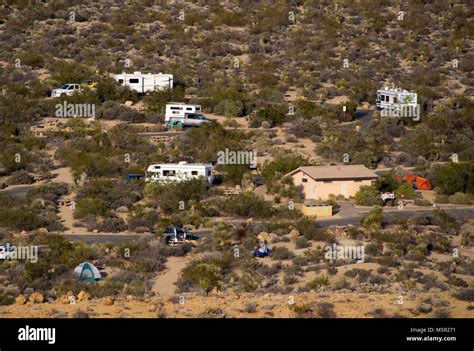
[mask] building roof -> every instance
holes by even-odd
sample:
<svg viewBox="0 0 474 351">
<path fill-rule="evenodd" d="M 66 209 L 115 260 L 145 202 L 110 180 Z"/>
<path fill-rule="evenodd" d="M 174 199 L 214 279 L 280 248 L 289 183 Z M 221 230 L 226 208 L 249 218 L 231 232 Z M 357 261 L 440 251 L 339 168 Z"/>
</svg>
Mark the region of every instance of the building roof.
<svg viewBox="0 0 474 351">
<path fill-rule="evenodd" d="M 375 179 L 379 176 L 373 171 L 369 169 L 362 165 L 338 165 L 336 166 L 306 166 L 300 167 L 287 174 L 291 176 L 295 174 L 299 171 L 301 171 L 307 175 L 315 180 L 322 180 L 351 179 Z"/>
</svg>

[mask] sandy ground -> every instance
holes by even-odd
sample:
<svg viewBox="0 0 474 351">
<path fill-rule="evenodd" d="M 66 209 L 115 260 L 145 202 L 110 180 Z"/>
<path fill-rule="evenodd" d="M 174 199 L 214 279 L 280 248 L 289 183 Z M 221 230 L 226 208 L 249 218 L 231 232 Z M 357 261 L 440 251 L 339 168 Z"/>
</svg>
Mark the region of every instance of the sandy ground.
<svg viewBox="0 0 474 351">
<path fill-rule="evenodd" d="M 175 289 L 175 284 L 179 277 L 181 271 L 192 258 L 189 256 L 182 257 L 168 257 L 165 271 L 160 273 L 157 277 L 153 287 L 153 291 L 157 294 L 170 296 L 174 295 Z"/>
<path fill-rule="evenodd" d="M 5 318 L 23 318 L 27 317 L 40 318 L 72 317 L 77 310 L 84 311 L 91 317 L 115 318 L 122 317 L 140 318 L 169 317 L 179 318 L 196 317 L 211 317 L 215 314 L 232 318 L 253 317 L 274 317 L 278 318 L 297 317 L 290 303 L 299 306 L 309 306 L 312 311 L 307 316 L 316 317 L 314 305 L 324 302 L 332 303 L 337 317 L 352 318 L 371 318 L 370 312 L 379 309 L 383 310 L 386 316 L 398 315 L 411 318 L 416 317 L 430 317 L 432 312 L 426 314 L 420 313 L 416 309 L 423 300 L 430 298 L 434 301 L 449 301 L 447 308 L 453 318 L 474 318 L 474 311 L 467 309 L 469 303 L 454 299 L 447 293 L 425 293 L 419 292 L 381 293 L 325 292 L 319 293 L 315 292 L 289 295 L 275 294 L 256 295 L 248 293 L 238 294 L 229 294 L 223 293 L 212 293 L 208 296 L 191 293 L 181 295 L 181 303 L 171 302 L 169 297 L 150 298 L 140 301 L 135 300 L 129 301 L 125 298 L 117 299 L 113 305 L 107 307 L 97 299 L 78 302 L 73 305 L 56 302 L 52 303 L 0 306 L 0 315 Z M 256 305 L 254 312 L 245 307 L 250 304 Z M 399 296 L 403 296 L 403 304 L 398 304 Z M 434 312 L 442 307 L 432 306 Z"/>
</svg>

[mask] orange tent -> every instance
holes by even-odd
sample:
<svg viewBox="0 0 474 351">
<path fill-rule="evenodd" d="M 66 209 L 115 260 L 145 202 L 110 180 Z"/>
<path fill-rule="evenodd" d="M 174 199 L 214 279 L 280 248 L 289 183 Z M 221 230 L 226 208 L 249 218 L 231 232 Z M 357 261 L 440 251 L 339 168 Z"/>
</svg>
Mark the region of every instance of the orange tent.
<svg viewBox="0 0 474 351">
<path fill-rule="evenodd" d="M 420 190 L 429 190 L 433 189 L 428 179 L 411 174 L 404 174 L 406 175 L 396 177 L 396 180 L 399 181 L 403 179 L 414 186 L 415 189 Z"/>
</svg>

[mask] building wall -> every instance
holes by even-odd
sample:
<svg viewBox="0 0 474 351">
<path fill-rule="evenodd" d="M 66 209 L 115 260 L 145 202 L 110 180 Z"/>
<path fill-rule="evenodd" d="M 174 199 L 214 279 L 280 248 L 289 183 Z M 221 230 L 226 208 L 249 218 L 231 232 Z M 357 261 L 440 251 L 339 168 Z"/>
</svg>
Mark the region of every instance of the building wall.
<svg viewBox="0 0 474 351">
<path fill-rule="evenodd" d="M 342 195 L 347 198 L 354 196 L 362 185 L 370 186 L 373 182 L 370 180 L 365 180 L 359 181 L 351 180 L 323 182 L 324 181 L 316 181 L 311 178 L 300 171 L 292 176 L 294 184 L 297 186 L 302 186 L 303 195 L 305 199 L 326 200 L 330 198 L 329 195 Z M 303 184 L 302 180 L 304 178 L 308 180 Z"/>
<path fill-rule="evenodd" d="M 314 206 L 303 204 L 301 210 L 303 214 L 307 216 L 318 217 L 328 217 L 332 216 L 332 206 Z"/>
</svg>

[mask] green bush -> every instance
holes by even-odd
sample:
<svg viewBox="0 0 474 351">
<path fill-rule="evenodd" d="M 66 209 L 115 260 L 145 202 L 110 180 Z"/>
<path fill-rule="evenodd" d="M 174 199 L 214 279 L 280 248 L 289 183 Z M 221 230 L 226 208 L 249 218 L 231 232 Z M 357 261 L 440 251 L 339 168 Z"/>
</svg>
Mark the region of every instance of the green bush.
<svg viewBox="0 0 474 351">
<path fill-rule="evenodd" d="M 76 201 L 75 208 L 73 215 L 75 219 L 82 219 L 88 216 L 92 216 L 97 217 L 97 216 L 106 218 L 111 216 L 111 212 L 110 210 L 104 201 L 98 198 L 84 198 Z"/>
<path fill-rule="evenodd" d="M 416 191 L 411 184 L 407 183 L 408 182 L 403 182 L 398 188 L 394 190 L 395 197 L 398 199 L 402 199 L 401 195 L 403 194 L 403 198 L 405 199 L 415 199 L 417 195 Z"/>
<path fill-rule="evenodd" d="M 314 290 L 316 290 L 322 287 L 328 286 L 330 283 L 330 278 L 326 275 L 322 275 L 320 276 L 315 278 L 309 282 L 308 282 L 306 286 L 311 289 Z"/>
<path fill-rule="evenodd" d="M 214 113 L 221 115 L 223 115 L 229 117 L 233 117 L 242 116 L 244 109 L 244 107 L 241 101 L 237 101 L 229 100 L 227 99 L 220 102 L 214 107 Z"/>
<path fill-rule="evenodd" d="M 271 205 L 264 200 L 253 192 L 245 192 L 238 195 L 220 201 L 219 209 L 225 214 L 243 217 L 266 218 L 270 217 L 273 213 Z"/>
<path fill-rule="evenodd" d="M 448 163 L 437 168 L 435 173 L 436 185 L 442 194 L 451 195 L 457 192 L 470 193 L 474 192 L 474 164 L 470 163 Z"/>
<path fill-rule="evenodd" d="M 381 205 L 382 201 L 380 196 L 380 192 L 378 190 L 375 186 L 361 186 L 359 190 L 355 195 L 354 197 L 355 203 L 356 205 L 365 206 L 370 206 Z"/>
<path fill-rule="evenodd" d="M 472 202 L 469 196 L 463 193 L 457 192 L 456 193 L 450 196 L 449 197 L 449 203 L 459 205 L 470 205 Z"/>
<path fill-rule="evenodd" d="M 382 225 L 384 220 L 383 211 L 381 207 L 377 206 L 372 209 L 369 213 L 361 219 L 361 224 L 366 228 L 376 229 L 381 228 Z"/>
</svg>

